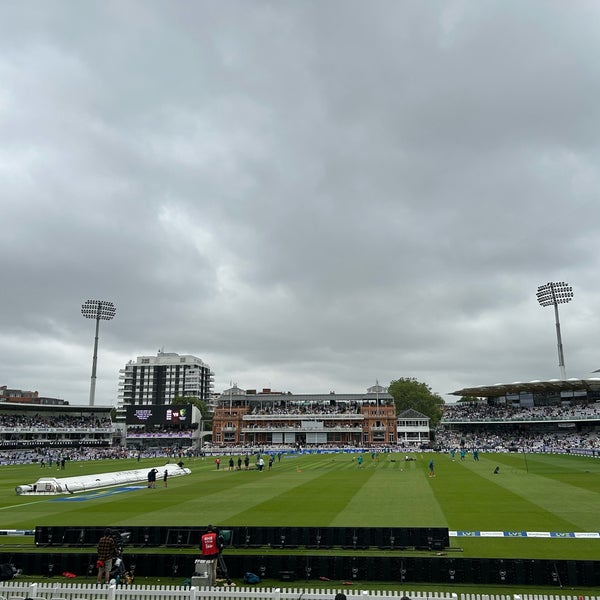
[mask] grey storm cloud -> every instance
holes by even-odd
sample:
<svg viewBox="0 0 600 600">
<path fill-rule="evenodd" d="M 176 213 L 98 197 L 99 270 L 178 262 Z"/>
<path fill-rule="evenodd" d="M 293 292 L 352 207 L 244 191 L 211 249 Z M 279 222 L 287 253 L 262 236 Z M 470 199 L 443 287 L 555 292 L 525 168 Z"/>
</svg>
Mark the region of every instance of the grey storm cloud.
<svg viewBox="0 0 600 600">
<path fill-rule="evenodd" d="M 128 360 L 163 349 L 202 357 L 214 370 L 216 392 L 235 381 L 244 388 L 268 387 L 296 392 L 357 391 L 401 377 L 416 377 L 441 394 L 476 384 L 559 377 L 552 311 L 536 303 L 536 286 L 556 279 L 573 284 L 575 298 L 561 309 L 567 376 L 587 377 L 600 365 L 593 341 L 600 329 L 597 311 L 600 134 L 599 6 L 593 1 L 566 6 L 557 1 L 466 2 L 301 2 L 238 1 L 200 2 L 4 2 L 0 7 L 0 262 L 3 290 L 0 317 L 0 384 L 83 403 L 87 402 L 94 326 L 80 315 L 80 304 L 91 297 L 112 300 L 118 308 L 115 320 L 101 324 L 97 403 L 115 404 L 119 370 Z"/>
</svg>

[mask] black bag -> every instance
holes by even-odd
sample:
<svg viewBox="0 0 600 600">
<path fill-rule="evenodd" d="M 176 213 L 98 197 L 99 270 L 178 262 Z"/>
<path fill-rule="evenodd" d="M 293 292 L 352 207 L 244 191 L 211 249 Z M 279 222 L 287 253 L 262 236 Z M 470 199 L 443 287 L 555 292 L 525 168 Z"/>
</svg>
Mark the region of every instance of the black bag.
<svg viewBox="0 0 600 600">
<path fill-rule="evenodd" d="M 5 564 L 0 564 L 0 580 L 2 581 L 9 580 L 13 579 L 16 573 L 16 569 L 12 565 L 4 563 Z"/>
</svg>

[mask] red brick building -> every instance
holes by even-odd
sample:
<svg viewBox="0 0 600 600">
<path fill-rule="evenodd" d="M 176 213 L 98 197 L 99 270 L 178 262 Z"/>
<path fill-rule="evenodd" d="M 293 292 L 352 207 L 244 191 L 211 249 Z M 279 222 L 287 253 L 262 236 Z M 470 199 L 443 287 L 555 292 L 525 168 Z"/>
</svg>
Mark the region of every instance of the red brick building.
<svg viewBox="0 0 600 600">
<path fill-rule="evenodd" d="M 298 395 L 264 390 L 260 393 L 243 390 L 235 386 L 221 394 L 216 405 L 213 420 L 213 444 L 221 446 L 253 445 L 330 446 L 382 446 L 395 445 L 397 441 L 397 419 L 393 399 L 384 387 L 377 385 L 370 388 L 363 394 L 302 394 Z"/>
</svg>

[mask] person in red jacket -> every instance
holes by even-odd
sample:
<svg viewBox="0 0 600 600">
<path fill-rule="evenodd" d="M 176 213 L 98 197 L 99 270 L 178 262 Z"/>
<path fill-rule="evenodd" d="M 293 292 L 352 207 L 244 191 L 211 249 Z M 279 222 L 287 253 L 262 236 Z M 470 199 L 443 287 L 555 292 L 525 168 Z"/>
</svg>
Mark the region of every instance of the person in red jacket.
<svg viewBox="0 0 600 600">
<path fill-rule="evenodd" d="M 206 532 L 201 537 L 200 547 L 203 559 L 211 561 L 211 582 L 215 584 L 217 576 L 217 562 L 218 562 L 226 577 L 228 584 L 230 581 L 225 563 L 221 555 L 224 545 L 224 539 L 219 530 L 211 525 L 209 525 Z"/>
</svg>

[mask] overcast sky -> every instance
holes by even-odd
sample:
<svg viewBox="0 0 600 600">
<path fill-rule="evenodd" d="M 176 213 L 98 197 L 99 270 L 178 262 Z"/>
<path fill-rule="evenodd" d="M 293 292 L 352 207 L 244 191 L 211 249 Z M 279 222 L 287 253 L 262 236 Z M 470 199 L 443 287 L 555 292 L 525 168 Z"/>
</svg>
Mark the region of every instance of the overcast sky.
<svg viewBox="0 0 600 600">
<path fill-rule="evenodd" d="M 538 285 L 563 280 L 573 286 L 574 300 L 560 309 L 567 377 L 588 378 L 600 365 L 600 4 L 595 0 L 568 3 L 553 0 L 427 1 L 96 1 L 74 2 L 5 0 L 0 3 L 0 385 L 88 404 L 95 321 L 82 318 L 80 305 L 87 299 L 111 300 L 118 307 L 115 319 L 100 325 L 96 405 L 116 405 L 119 370 L 127 361 L 162 350 L 201 357 L 214 371 L 217 393 L 235 382 L 241 387 L 308 393 L 357 393 L 401 377 L 415 377 L 450 402 L 449 392 L 476 385 L 560 377 L 553 309 L 536 303 Z"/>
</svg>

